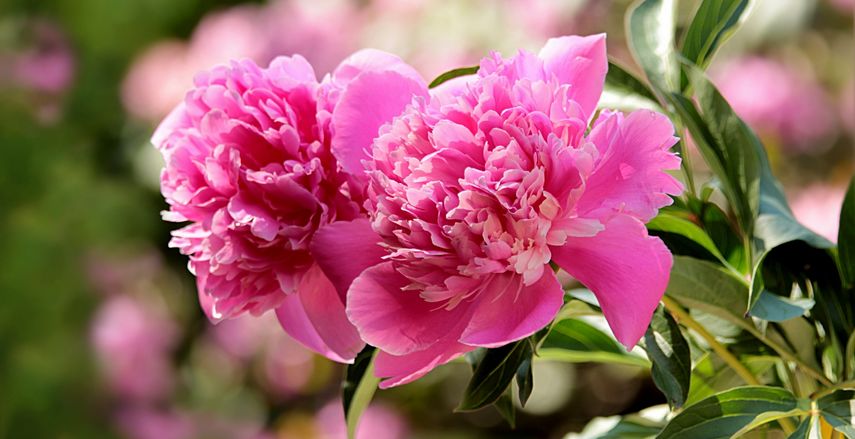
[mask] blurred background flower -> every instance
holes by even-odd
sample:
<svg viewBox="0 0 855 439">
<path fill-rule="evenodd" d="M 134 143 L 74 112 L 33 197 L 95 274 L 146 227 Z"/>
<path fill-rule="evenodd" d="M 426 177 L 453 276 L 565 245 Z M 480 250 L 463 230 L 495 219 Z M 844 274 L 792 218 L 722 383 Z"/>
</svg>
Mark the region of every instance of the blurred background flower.
<svg viewBox="0 0 855 439">
<path fill-rule="evenodd" d="M 274 316 L 242 318 L 212 326 L 198 308 L 194 283 L 181 256 L 166 247 L 171 226 L 161 222 L 158 212 L 166 208 L 156 186 L 162 162 L 148 140 L 155 125 L 183 96 L 196 71 L 243 56 L 265 64 L 276 55 L 302 53 L 322 76 L 357 47 L 373 47 L 397 53 L 430 78 L 449 68 L 473 65 L 492 48 L 510 56 L 519 48 L 536 49 L 550 36 L 607 32 L 610 55 L 630 64 L 622 30 L 627 0 L 125 0 L 5 0 L 0 3 L 0 287 L 0 438 L 63 437 L 151 439 L 235 438 L 343 438 L 344 427 L 339 397 L 342 367 L 311 354 L 279 330 Z M 855 169 L 855 49 L 852 0 L 756 0 L 747 21 L 712 64 L 711 73 L 741 115 L 759 132 L 800 221 L 833 239 L 842 190 Z M 469 374 L 463 362 L 442 367 L 416 383 L 381 393 L 366 415 L 360 435 L 366 438 L 555 438 L 579 431 L 592 418 L 632 412 L 665 401 L 644 370 L 629 366 L 553 363 L 536 363 L 534 394 L 512 431 L 494 410 L 452 414 Z M 681 2 L 683 22 L 697 0 Z"/>
</svg>

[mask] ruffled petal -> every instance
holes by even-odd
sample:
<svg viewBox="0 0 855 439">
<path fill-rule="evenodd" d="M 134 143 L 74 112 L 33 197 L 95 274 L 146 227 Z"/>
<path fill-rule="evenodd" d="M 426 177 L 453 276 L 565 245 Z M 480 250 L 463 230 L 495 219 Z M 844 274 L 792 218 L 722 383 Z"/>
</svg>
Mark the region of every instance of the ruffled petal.
<svg viewBox="0 0 855 439">
<path fill-rule="evenodd" d="M 353 281 L 347 295 L 347 314 L 366 342 L 388 353 L 399 356 L 427 349 L 455 332 L 459 335 L 465 322 L 469 308 L 467 303 L 461 304 L 451 310 L 447 310 L 442 303 L 430 302 L 423 299 L 417 291 L 403 290 L 412 282 L 394 270 L 393 262 L 386 262 L 367 269 Z"/>
<path fill-rule="evenodd" d="M 560 82 L 571 86 L 568 97 L 577 102 L 588 119 L 592 116 L 602 93 L 606 74 L 608 69 L 608 63 L 606 51 L 606 34 L 601 34 L 589 36 L 567 36 L 549 39 L 538 55 L 544 62 L 544 67 L 547 72 L 555 75 Z"/>
<path fill-rule="evenodd" d="M 680 158 L 668 150 L 677 142 L 672 123 L 662 114 L 647 110 L 638 110 L 625 117 L 619 113 L 605 113 L 598 118 L 588 138 L 602 154 L 586 183 L 586 190 L 575 206 L 580 216 L 600 218 L 615 213 L 625 213 L 646 222 L 655 216 L 659 208 L 673 203 L 669 195 L 679 195 L 683 189 L 682 184 L 664 170 L 680 169 Z"/>
<path fill-rule="evenodd" d="M 375 362 L 375 375 L 381 378 L 385 378 L 378 386 L 384 389 L 408 383 L 420 378 L 438 366 L 446 363 L 475 348 L 458 343 L 451 338 L 445 338 L 427 349 L 400 356 L 393 355 L 382 351 L 378 353 Z"/>
<path fill-rule="evenodd" d="M 276 310 L 277 317 L 284 330 L 292 337 L 308 348 L 334 361 L 346 363 L 351 363 L 364 344 L 355 328 L 347 319 L 344 307 L 332 283 L 316 264 L 304 276 L 296 293 L 286 295 L 284 301 Z"/>
<path fill-rule="evenodd" d="M 369 219 L 357 219 L 352 221 L 339 221 L 323 226 L 314 234 L 310 249 L 315 260 L 335 286 L 343 302 L 345 301 L 348 288 L 354 279 L 366 269 L 382 262 L 382 258 L 387 252 L 379 245 L 381 238 L 372 230 Z"/>
<path fill-rule="evenodd" d="M 564 246 L 551 248 L 553 261 L 593 291 L 617 340 L 630 349 L 635 345 L 645 332 L 653 313 L 667 286 L 673 261 L 670 252 L 659 238 L 649 236 L 643 223 L 632 217 L 621 215 L 610 220 L 603 231 L 592 237 L 576 237 L 568 239 Z"/>
<path fill-rule="evenodd" d="M 517 275 L 506 275 L 498 276 L 479 297 L 468 326 L 464 331 L 459 341 L 470 346 L 497 347 L 527 337 L 547 325 L 555 316 L 563 303 L 564 292 L 553 271 L 546 269 L 538 281 L 528 286 L 522 285 L 522 277 Z"/>
<path fill-rule="evenodd" d="M 368 159 L 373 139 L 377 137 L 380 127 L 401 113 L 407 105 L 411 103 L 415 96 L 427 97 L 428 91 L 424 83 L 394 71 L 368 71 L 360 74 L 347 85 L 333 113 L 334 135 L 331 144 L 332 151 L 341 164 L 344 170 L 354 175 L 361 175 L 365 172 L 361 161 Z"/>
</svg>

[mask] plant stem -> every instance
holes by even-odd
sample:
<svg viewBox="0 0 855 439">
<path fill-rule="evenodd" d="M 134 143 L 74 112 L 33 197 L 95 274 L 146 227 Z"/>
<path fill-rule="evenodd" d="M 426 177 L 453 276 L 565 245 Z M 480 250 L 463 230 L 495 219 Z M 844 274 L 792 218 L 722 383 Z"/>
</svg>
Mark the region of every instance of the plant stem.
<svg viewBox="0 0 855 439">
<path fill-rule="evenodd" d="M 705 340 L 714 352 L 749 385 L 762 385 L 754 374 L 743 365 L 738 358 L 731 353 L 727 348 L 717 341 L 714 336 L 710 333 L 699 323 L 690 316 L 679 304 L 669 297 L 665 296 L 661 299 L 665 307 L 675 318 L 679 322 L 688 328 L 693 330 Z"/>
<path fill-rule="evenodd" d="M 837 390 L 844 389 L 855 389 L 855 380 L 851 380 L 838 383 L 832 386 L 827 387 L 818 391 L 811 395 L 811 400 L 816 400 L 822 397 L 832 393 Z"/>
</svg>

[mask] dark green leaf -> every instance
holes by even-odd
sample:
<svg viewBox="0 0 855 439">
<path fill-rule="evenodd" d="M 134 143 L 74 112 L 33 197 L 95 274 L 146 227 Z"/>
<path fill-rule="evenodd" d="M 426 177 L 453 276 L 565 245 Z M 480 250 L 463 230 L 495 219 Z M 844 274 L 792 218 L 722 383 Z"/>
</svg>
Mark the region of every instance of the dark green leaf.
<svg viewBox="0 0 855 439">
<path fill-rule="evenodd" d="M 799 424 L 797 428 L 793 433 L 788 436 L 788 439 L 809 439 L 811 436 L 811 432 L 814 428 L 815 418 L 813 417 L 807 417 Z"/>
<path fill-rule="evenodd" d="M 583 321 L 571 318 L 556 322 L 538 350 L 538 354 L 541 358 L 572 362 L 603 362 L 624 364 L 648 367 L 649 363 L 645 359 L 627 352 L 615 339 L 589 324 Z"/>
<path fill-rule="evenodd" d="M 690 221 L 665 212 L 662 212 L 648 223 L 647 227 L 652 231 L 664 232 L 673 235 L 678 235 L 687 239 L 699 245 L 711 255 L 720 261 L 725 262 L 724 258 L 710 237 L 701 227 Z"/>
<path fill-rule="evenodd" d="M 719 265 L 709 262 L 683 256 L 675 256 L 669 284 L 666 290 L 667 295 L 676 299 L 688 307 L 720 316 L 742 318 L 745 304 L 747 300 L 748 287 L 744 280 Z"/>
<path fill-rule="evenodd" d="M 748 257 L 745 253 L 745 249 L 738 230 L 724 211 L 716 204 L 709 202 L 702 202 L 698 207 L 698 215 L 705 230 L 730 265 L 743 273 L 747 273 L 751 264 L 747 259 Z"/>
<path fill-rule="evenodd" d="M 722 45 L 736 25 L 748 5 L 748 0 L 704 0 L 698 9 L 687 31 L 681 52 L 685 58 L 702 68 L 706 67 L 717 49 Z"/>
<path fill-rule="evenodd" d="M 707 353 L 697 360 L 693 369 L 690 389 L 687 404 L 692 405 L 703 399 L 715 394 L 744 384 L 744 379 L 734 372 L 732 368 L 725 363 L 716 355 Z M 740 359 L 749 371 L 756 376 L 761 376 L 767 373 L 780 361 L 777 357 L 769 356 L 742 356 Z"/>
<path fill-rule="evenodd" d="M 526 359 L 530 359 L 533 354 L 530 342 L 526 339 L 494 349 L 488 349 L 478 361 L 471 379 L 464 393 L 463 398 L 456 410 L 461 411 L 468 411 L 480 409 L 493 403 L 504 393 L 514 378 L 519 367 Z"/>
<path fill-rule="evenodd" d="M 841 273 L 847 286 L 855 286 L 855 176 L 853 176 L 843 203 L 839 224 L 838 243 L 839 257 L 841 268 Z"/>
<path fill-rule="evenodd" d="M 837 431 L 845 435 L 850 439 L 855 439 L 855 390 L 838 390 L 817 400 L 817 407 L 820 411 L 822 418 Z"/>
<path fill-rule="evenodd" d="M 510 386 L 493 404 L 497 411 L 513 430 L 516 425 L 515 418 L 516 420 L 516 409 L 513 403 L 512 394 Z"/>
<path fill-rule="evenodd" d="M 374 366 L 375 348 L 367 345 L 356 357 L 353 364 L 347 366 L 345 373 L 345 379 L 342 385 L 344 410 L 347 426 L 348 439 L 354 439 L 360 417 L 369 404 L 380 380 L 373 374 Z"/>
<path fill-rule="evenodd" d="M 470 75 L 477 73 L 479 69 L 479 66 L 473 66 L 469 67 L 458 68 L 448 71 L 441 74 L 437 77 L 429 84 L 429 88 L 435 88 L 443 83 L 455 78 L 463 76 Z"/>
<path fill-rule="evenodd" d="M 523 359 L 516 372 L 516 380 L 520 405 L 524 407 L 532 392 L 534 383 L 532 365 L 533 358 L 530 356 Z"/>
<path fill-rule="evenodd" d="M 629 46 L 634 57 L 655 89 L 662 91 L 677 90 L 679 77 L 678 65 L 674 51 L 674 39 L 675 5 L 673 0 L 638 0 L 630 9 L 627 15 L 627 31 Z"/>
<path fill-rule="evenodd" d="M 606 108 L 632 109 L 639 108 L 658 108 L 658 103 L 655 94 L 641 81 L 622 67 L 610 60 L 608 72 L 605 80 L 603 96 L 601 98 L 600 106 Z"/>
<path fill-rule="evenodd" d="M 775 322 L 781 322 L 804 315 L 809 310 L 814 306 L 814 300 L 808 298 L 798 299 L 792 299 L 780 296 L 764 289 L 760 295 L 760 297 L 754 304 L 748 313 L 753 316 L 765 320 Z"/>
<path fill-rule="evenodd" d="M 677 438 L 706 439 L 728 438 L 745 432 L 747 428 L 752 428 L 784 417 L 795 416 L 808 410 L 787 390 L 780 388 L 756 386 L 749 386 L 732 389 L 712 396 L 688 407 L 674 417 L 657 437 L 658 439 Z"/>
<path fill-rule="evenodd" d="M 609 418 L 595 418 L 589 422 L 585 429 L 577 435 L 573 436 L 576 439 L 642 439 L 653 438 L 664 427 L 664 422 L 658 422 L 644 418 L 638 415 L 628 415 L 619 419 Z M 607 431 L 602 431 L 607 428 Z"/>
<path fill-rule="evenodd" d="M 677 408 L 682 407 L 686 400 L 689 392 L 691 373 L 691 359 L 689 345 L 675 320 L 660 305 L 654 313 L 649 327 L 644 337 L 644 342 L 647 353 L 652 363 L 652 376 L 655 384 L 665 395 L 672 407 Z"/>
</svg>

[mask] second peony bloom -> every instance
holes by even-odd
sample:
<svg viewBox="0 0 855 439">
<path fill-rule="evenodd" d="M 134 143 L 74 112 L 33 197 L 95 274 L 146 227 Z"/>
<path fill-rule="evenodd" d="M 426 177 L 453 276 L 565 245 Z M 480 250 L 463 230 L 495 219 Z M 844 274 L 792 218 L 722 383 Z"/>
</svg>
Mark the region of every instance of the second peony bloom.
<svg viewBox="0 0 855 439">
<path fill-rule="evenodd" d="M 366 207 L 375 236 L 362 230 L 359 222 L 336 222 L 315 235 L 318 242 L 348 242 L 348 255 L 332 246 L 315 255 L 319 265 L 333 277 L 351 278 L 364 267 L 364 260 L 352 260 L 349 254 L 375 255 L 379 245 L 384 251 L 373 266 L 361 272 L 347 291 L 346 313 L 365 342 L 379 348 L 375 369 L 385 388 L 413 381 L 436 367 L 478 347 L 497 347 L 528 336 L 549 324 L 563 304 L 564 292 L 549 263 L 556 264 L 593 290 L 617 339 L 630 349 L 641 338 L 668 282 L 673 257 L 660 239 L 648 236 L 644 224 L 683 190 L 681 184 L 665 171 L 679 168 L 680 159 L 669 150 L 676 142 L 673 125 L 664 115 L 642 109 L 627 115 L 603 110 L 594 118 L 608 68 L 605 35 L 569 36 L 550 40 L 538 55 L 523 51 L 508 60 L 494 54 L 482 60 L 477 75 L 456 79 L 430 92 L 422 89 L 400 116 L 382 127 L 369 150 L 363 146 L 372 135 L 357 128 L 374 125 L 373 102 L 396 98 L 401 77 L 374 78 L 342 98 L 338 108 L 339 148 L 335 149 L 346 168 L 356 173 L 359 162 L 365 166 L 368 181 Z"/>
</svg>

